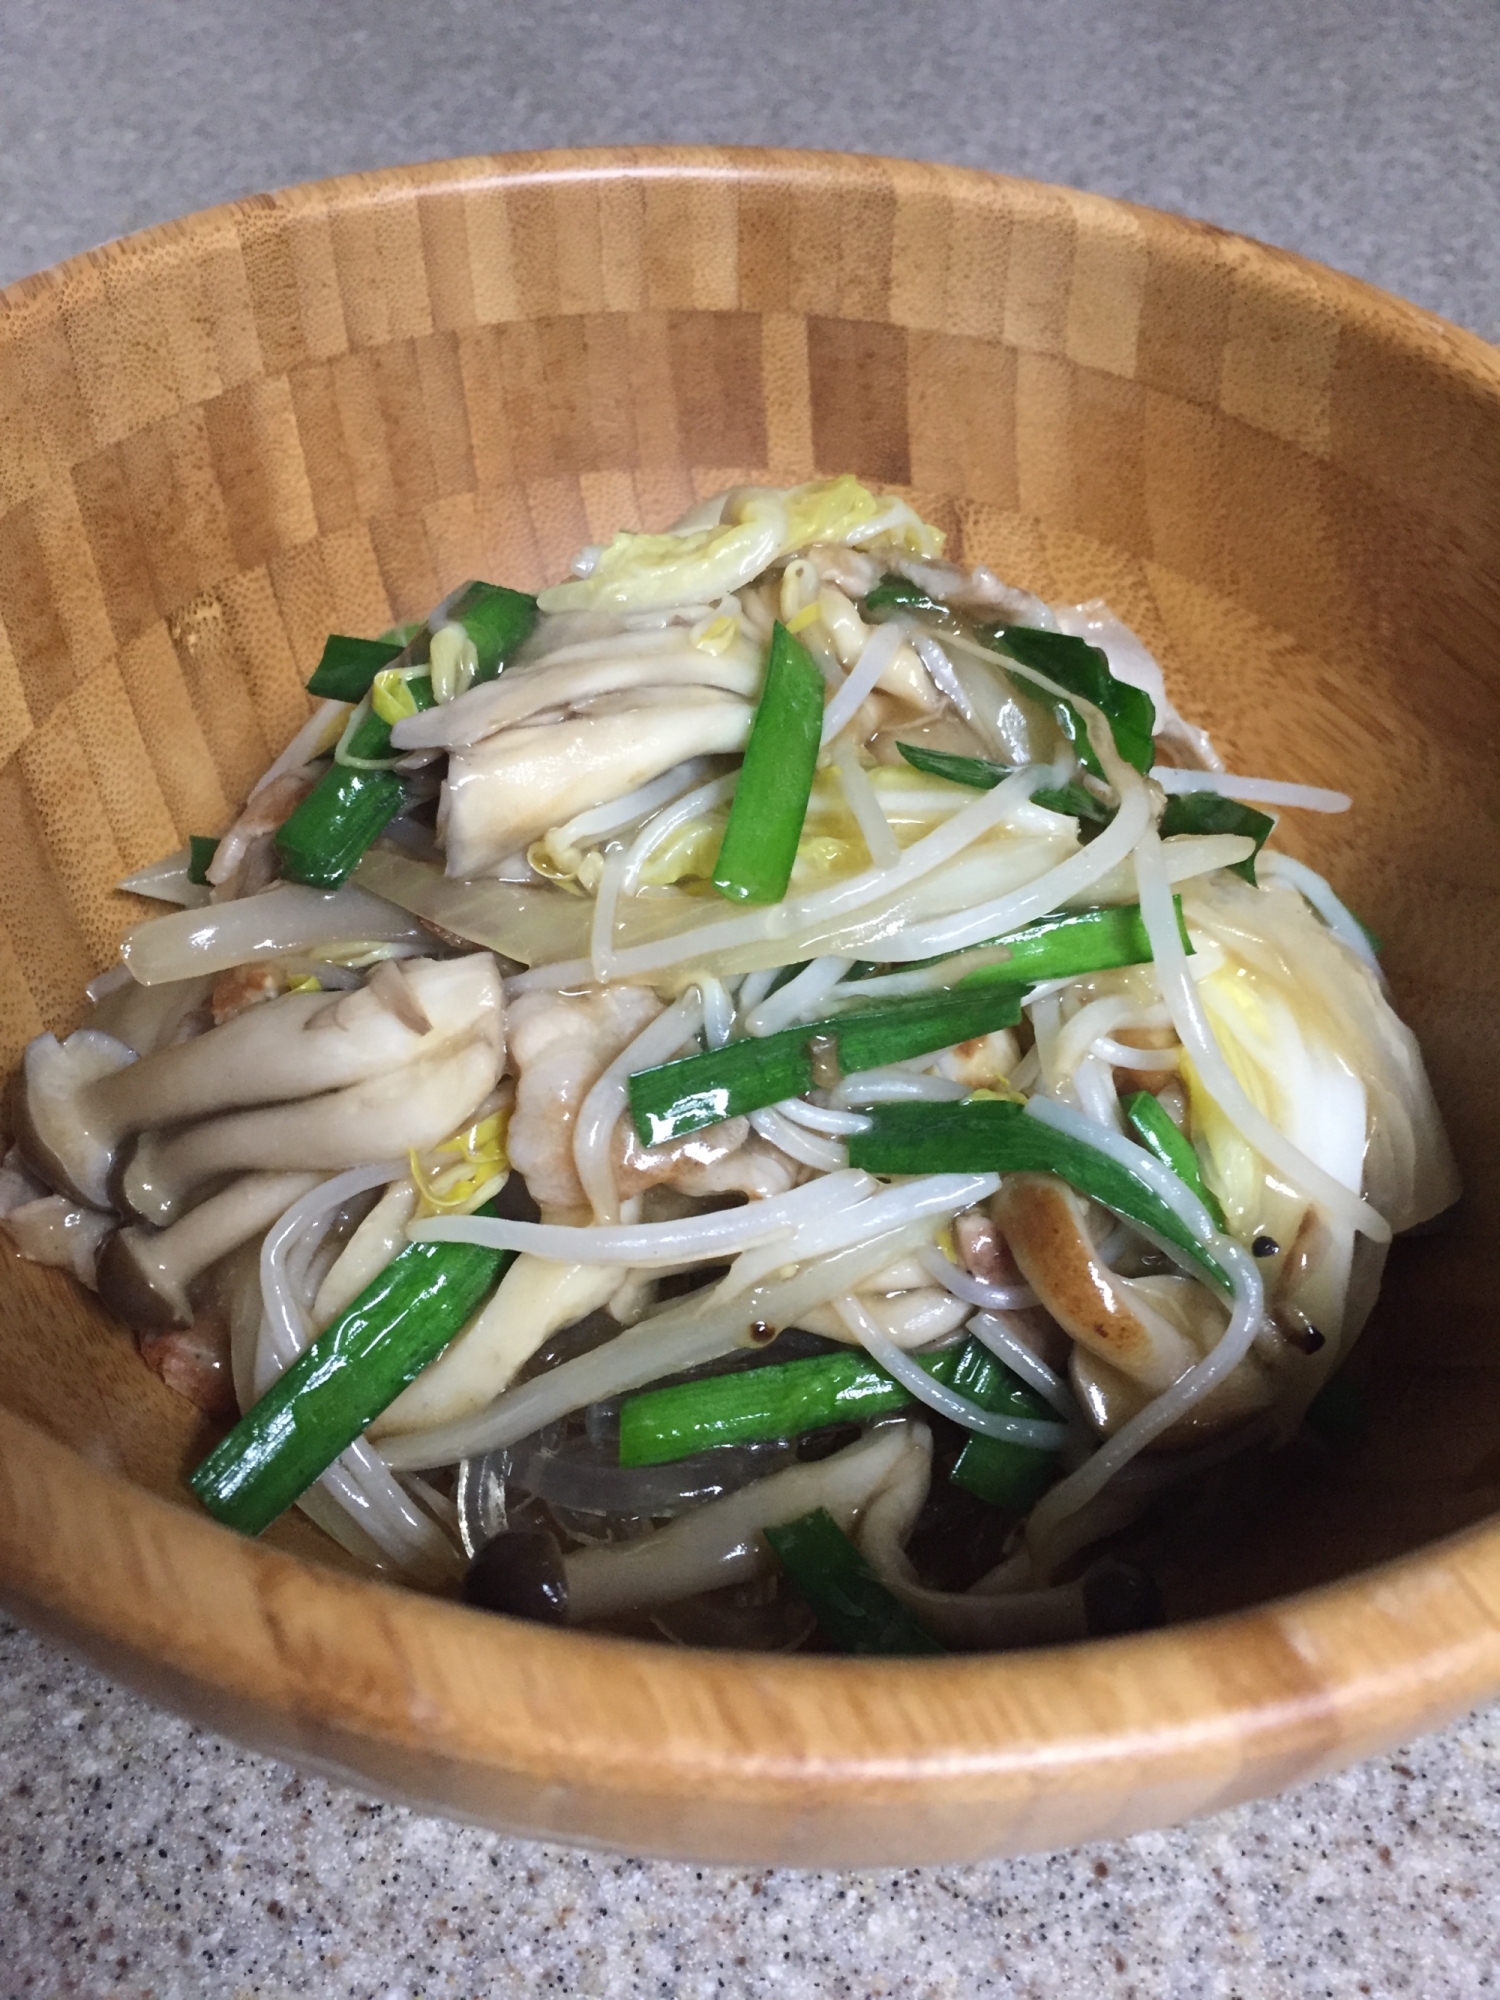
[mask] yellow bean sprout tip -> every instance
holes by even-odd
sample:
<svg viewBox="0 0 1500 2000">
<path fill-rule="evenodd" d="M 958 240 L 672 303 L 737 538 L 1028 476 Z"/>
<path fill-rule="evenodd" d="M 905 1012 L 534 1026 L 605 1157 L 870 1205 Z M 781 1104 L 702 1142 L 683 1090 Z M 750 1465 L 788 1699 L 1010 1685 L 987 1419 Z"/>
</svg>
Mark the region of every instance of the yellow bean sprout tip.
<svg viewBox="0 0 1500 2000">
<path fill-rule="evenodd" d="M 819 605 L 815 602 L 804 607 L 785 622 L 786 630 L 795 637 L 818 620 L 820 613 Z"/>
<path fill-rule="evenodd" d="M 693 643 L 698 649 L 717 655 L 724 653 L 737 637 L 740 622 L 735 617 L 725 614 L 708 621 L 693 630 Z"/>
<path fill-rule="evenodd" d="M 385 669 L 375 675 L 371 690 L 371 706 L 377 716 L 391 726 L 403 719 L 417 713 L 416 704 L 400 670 Z"/>
</svg>

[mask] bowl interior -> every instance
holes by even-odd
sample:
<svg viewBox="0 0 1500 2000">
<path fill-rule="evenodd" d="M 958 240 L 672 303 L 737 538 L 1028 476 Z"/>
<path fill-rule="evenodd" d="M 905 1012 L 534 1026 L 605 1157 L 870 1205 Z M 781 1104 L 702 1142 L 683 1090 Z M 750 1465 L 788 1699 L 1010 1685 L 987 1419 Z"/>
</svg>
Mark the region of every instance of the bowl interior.
<svg viewBox="0 0 1500 2000">
<path fill-rule="evenodd" d="M 1500 731 L 1500 372 L 1482 344 L 1291 257 L 1099 199 L 941 170 L 788 156 L 486 162 L 368 177 L 225 209 L 84 259 L 11 292 L 0 311 L 0 1054 L 7 1069 L 29 1036 L 76 1021 L 83 987 L 144 908 L 110 884 L 194 832 L 217 831 L 306 711 L 302 685 L 330 628 L 365 634 L 419 613 L 468 574 L 534 587 L 620 525 L 656 527 L 725 483 L 850 471 L 908 494 L 959 553 L 1052 600 L 1104 596 L 1160 656 L 1179 708 L 1211 728 L 1231 767 L 1348 790 L 1357 802 L 1347 817 L 1288 816 L 1279 835 L 1380 931 L 1395 1000 L 1420 1033 L 1469 1188 L 1444 1232 L 1399 1246 L 1362 1352 L 1374 1420 L 1364 1441 L 1336 1455 L 1292 1451 L 1162 1539 L 1157 1554 L 1175 1617 L 1258 1601 L 1418 1546 L 1500 1506 L 1500 1380 L 1494 1364 L 1500 1078 L 1492 1002 L 1500 972 L 1500 862 L 1492 760 Z M 128 1479 L 177 1499 L 208 1432 L 68 1281 L 0 1252 L 0 1402 Z M 314 1529 L 290 1521 L 273 1538 L 338 1561 Z"/>
</svg>

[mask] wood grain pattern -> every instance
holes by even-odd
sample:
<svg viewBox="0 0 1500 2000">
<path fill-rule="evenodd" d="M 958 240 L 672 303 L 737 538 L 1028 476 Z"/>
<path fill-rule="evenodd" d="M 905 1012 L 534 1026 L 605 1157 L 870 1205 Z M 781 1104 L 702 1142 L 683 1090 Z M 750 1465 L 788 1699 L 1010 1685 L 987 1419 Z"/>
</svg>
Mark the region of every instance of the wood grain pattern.
<svg viewBox="0 0 1500 2000">
<path fill-rule="evenodd" d="M 1175 1630 L 1058 1653 L 916 1664 L 713 1657 L 513 1626 L 341 1574 L 306 1527 L 242 1543 L 193 1511 L 180 1480 L 201 1444 L 196 1421 L 63 1280 L 5 1261 L 0 1335 L 0 1589 L 8 1603 L 141 1687 L 252 1742 L 409 1799 L 522 1831 L 706 1858 L 913 1862 L 1059 1844 L 1199 1812 L 1337 1766 L 1500 1686 L 1500 1381 L 1497 1353 L 1500 915 L 1500 362 L 1482 343 L 1351 281 L 1222 233 L 1089 196 L 941 168 L 826 156 L 698 150 L 506 157 L 396 170 L 255 198 L 87 255 L 0 298 L 0 1057 L 77 1017 L 81 987 L 140 911 L 109 884 L 186 835 L 218 828 L 306 709 L 301 685 L 329 628 L 374 632 L 474 572 L 533 587 L 616 525 L 658 526 L 730 478 L 789 480 L 847 469 L 907 491 L 960 552 L 1051 598 L 1104 594 L 1161 656 L 1180 707 L 1208 721 L 1236 765 L 1355 792 L 1347 820 L 1288 822 L 1283 838 L 1379 920 L 1396 995 L 1424 1037 L 1471 1191 L 1452 1233 L 1402 1250 L 1368 1352 L 1377 1415 L 1368 1444 L 1339 1464 L 1283 1461 L 1251 1499 L 1237 1545 L 1165 1555 Z"/>
</svg>

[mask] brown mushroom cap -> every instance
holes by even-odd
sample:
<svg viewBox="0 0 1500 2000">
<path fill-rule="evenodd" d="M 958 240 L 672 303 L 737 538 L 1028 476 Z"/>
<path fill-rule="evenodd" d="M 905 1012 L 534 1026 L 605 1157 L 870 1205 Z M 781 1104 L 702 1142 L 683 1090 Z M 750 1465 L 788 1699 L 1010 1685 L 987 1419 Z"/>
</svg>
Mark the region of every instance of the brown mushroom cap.
<svg viewBox="0 0 1500 2000">
<path fill-rule="evenodd" d="M 432 1098 L 433 1068 L 462 1050 L 484 1050 L 484 1060 L 462 1059 L 463 1076 L 484 1073 L 472 1103 L 491 1089 L 505 1054 L 500 975 L 488 951 L 462 958 L 409 960 L 345 994 L 283 994 L 201 1035 L 142 1056 L 112 1036 L 84 1027 L 61 1043 L 48 1033 L 28 1045 L 11 1117 L 25 1156 L 53 1187 L 97 1208 L 115 1205 L 124 1141 L 144 1131 L 171 1154 L 187 1154 L 193 1171 L 173 1175 L 167 1196 L 127 1200 L 123 1211 L 157 1224 L 174 1220 L 203 1181 L 254 1168 L 324 1168 L 386 1158 L 406 1146 L 436 1144 L 471 1108 L 459 1103 L 447 1124 L 430 1131 L 430 1118 L 395 1118 L 389 1135 L 365 1127 L 353 1152 L 350 1137 L 318 1147 L 320 1119 L 296 1121 L 296 1106 L 314 1100 L 337 1110 L 341 1131 L 363 1085 L 379 1100 L 382 1086 L 409 1077 L 414 1095 Z M 246 1106 L 278 1106 L 269 1135 Z M 216 1143 L 232 1127 L 241 1144 Z M 445 1107 L 459 1092 L 436 1093 Z"/>
<path fill-rule="evenodd" d="M 126 1067 L 137 1067 L 136 1051 L 123 1042 L 98 1030 L 80 1029 L 61 1043 L 50 1033 L 35 1038 L 25 1049 L 22 1065 L 11 1080 L 7 1101 L 8 1122 L 26 1164 L 55 1190 L 86 1206 L 102 1209 L 108 1206 L 107 1176 L 114 1143 L 113 1130 L 99 1120 L 90 1102 L 91 1092 Z"/>
<path fill-rule="evenodd" d="M 461 1592 L 464 1603 L 494 1612 L 554 1624 L 567 1623 L 568 1589 L 564 1558 L 558 1539 L 546 1529 L 504 1531 L 485 1544 L 474 1558 L 465 1575 Z"/>
<path fill-rule="evenodd" d="M 495 1086 L 501 1060 L 495 1042 L 482 1034 L 460 1046 L 328 1094 L 230 1113 L 173 1130 L 144 1132 L 129 1153 L 122 1153 L 111 1181 L 111 1200 L 122 1212 L 164 1226 L 188 1209 L 201 1189 L 226 1175 L 254 1170 L 339 1169 L 433 1147 L 462 1123 Z M 275 1002 L 253 1011 L 268 1015 Z"/>
<path fill-rule="evenodd" d="M 97 1282 L 101 1301 L 113 1316 L 139 1331 L 191 1326 L 196 1315 L 188 1292 L 197 1278 L 222 1258 L 266 1229 L 294 1202 L 317 1185 L 322 1176 L 314 1172 L 255 1173 L 241 1177 L 163 1231 L 135 1225 L 115 1232 L 98 1259 Z"/>
</svg>

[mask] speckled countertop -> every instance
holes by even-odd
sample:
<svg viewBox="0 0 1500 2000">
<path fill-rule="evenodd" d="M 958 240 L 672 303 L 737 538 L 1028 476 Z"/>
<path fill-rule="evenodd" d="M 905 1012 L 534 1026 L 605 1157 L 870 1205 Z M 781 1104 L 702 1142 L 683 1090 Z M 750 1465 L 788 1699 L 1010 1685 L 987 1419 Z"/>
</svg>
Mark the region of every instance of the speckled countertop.
<svg viewBox="0 0 1500 2000">
<path fill-rule="evenodd" d="M 303 1776 L 167 1717 L 0 1623 L 0 1994 L 7 2000 L 79 1995 L 152 2000 L 519 2000 L 519 1996 L 659 1996 L 659 2000 L 876 2000 L 1210 2000 L 1356 2000 L 1356 1996 L 1467 2000 L 1499 1990 L 1500 1706 L 1341 1777 L 1166 1832 L 1042 1857 L 957 1867 L 835 1873 L 690 1867 L 543 1847 L 434 1821 Z"/>
<path fill-rule="evenodd" d="M 252 0 L 4 0 L 0 15 L 0 282 L 129 229 L 257 188 L 364 166 L 474 151 L 670 139 L 827 146 L 966 162 L 1094 188 L 1203 216 L 1356 272 L 1495 338 L 1500 332 L 1500 30 L 1494 0 L 1278 0 L 862 0 L 638 0 L 615 8 L 582 0 Z M 364 1800 L 187 1728 L 0 1622 L 0 1999 L 407 2000 L 548 1994 L 738 2000 L 738 1996 L 1224 1996 L 1224 2000 L 1403 1995 L 1468 2000 L 1500 1987 L 1500 1708 L 1298 1794 L 1115 1845 L 986 1866 L 832 1875 L 618 1861 L 502 1839 Z"/>
</svg>

